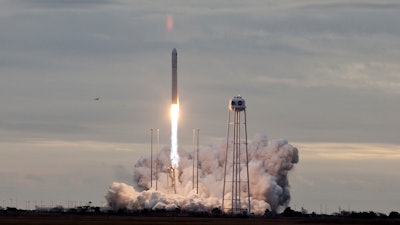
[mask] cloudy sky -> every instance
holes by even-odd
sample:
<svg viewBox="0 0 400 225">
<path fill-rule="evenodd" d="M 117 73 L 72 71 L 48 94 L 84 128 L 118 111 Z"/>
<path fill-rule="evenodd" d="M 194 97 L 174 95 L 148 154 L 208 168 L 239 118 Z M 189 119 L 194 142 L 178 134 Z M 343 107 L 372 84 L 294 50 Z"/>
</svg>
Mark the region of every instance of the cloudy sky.
<svg viewBox="0 0 400 225">
<path fill-rule="evenodd" d="M 66 205 L 70 202 L 93 202 L 100 206 L 109 185 L 114 181 L 132 183 L 133 165 L 140 156 L 149 154 L 150 128 L 160 128 L 160 146 L 168 146 L 171 66 L 171 50 L 177 47 L 180 103 L 179 145 L 190 150 L 192 128 L 200 128 L 201 146 L 224 140 L 226 134 L 227 100 L 238 93 L 246 99 L 249 137 L 264 132 L 270 139 L 284 138 L 299 148 L 300 160 L 289 179 L 292 187 L 292 207 L 317 212 L 333 212 L 340 208 L 354 210 L 399 211 L 400 129 L 400 65 L 398 61 L 400 57 L 400 3 L 393 1 L 286 0 L 282 1 L 196 1 L 178 0 L 174 1 L 82 0 L 4 0 L 0 2 L 0 183 L 0 206 L 33 207 L 34 203 Z M 166 24 L 169 17 L 173 19 L 173 29 L 167 29 Z"/>
</svg>

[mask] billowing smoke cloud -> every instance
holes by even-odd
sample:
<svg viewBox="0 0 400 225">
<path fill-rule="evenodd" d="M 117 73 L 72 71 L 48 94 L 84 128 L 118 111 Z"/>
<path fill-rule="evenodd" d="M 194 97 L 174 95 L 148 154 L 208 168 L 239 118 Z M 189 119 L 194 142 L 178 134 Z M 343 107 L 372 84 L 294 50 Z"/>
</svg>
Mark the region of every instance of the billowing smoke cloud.
<svg viewBox="0 0 400 225">
<path fill-rule="evenodd" d="M 153 188 L 150 188 L 150 157 L 141 157 L 135 165 L 134 174 L 135 188 L 123 183 L 112 183 L 105 197 L 109 205 L 115 209 L 122 209 L 126 208 L 136 210 L 145 209 L 160 209 L 173 210 L 177 208 L 193 212 L 204 211 L 211 211 L 211 209 L 221 207 L 226 143 L 221 143 L 200 148 L 199 153 L 199 195 L 194 191 L 192 182 L 193 168 L 192 154 L 180 149 L 179 177 L 176 186 L 177 195 L 169 188 L 170 182 L 168 175 L 167 168 L 172 165 L 169 157 L 170 149 L 166 148 L 160 151 L 158 159 L 154 157 L 153 165 L 157 165 L 157 191 L 155 189 L 155 179 L 153 183 Z M 251 199 L 251 211 L 256 214 L 263 214 L 266 209 L 276 212 L 282 210 L 289 204 L 290 196 L 288 173 L 299 160 L 298 150 L 283 139 L 272 140 L 268 141 L 266 135 L 258 135 L 248 144 L 249 162 L 249 172 Z M 156 176 L 154 167 L 153 172 L 153 180 Z"/>
</svg>

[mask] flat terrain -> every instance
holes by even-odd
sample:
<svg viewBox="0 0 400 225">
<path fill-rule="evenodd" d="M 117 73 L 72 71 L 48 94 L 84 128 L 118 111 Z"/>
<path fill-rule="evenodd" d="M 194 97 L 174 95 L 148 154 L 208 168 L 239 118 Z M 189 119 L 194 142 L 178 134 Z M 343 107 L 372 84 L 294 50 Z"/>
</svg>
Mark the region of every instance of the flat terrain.
<svg viewBox="0 0 400 225">
<path fill-rule="evenodd" d="M 127 224 L 164 225 L 172 224 L 177 225 L 181 224 L 200 225 L 231 225 L 240 224 L 261 225 L 272 224 L 276 225 L 307 224 L 350 224 L 400 224 L 400 220 L 382 219 L 361 219 L 339 218 L 264 218 L 260 217 L 256 218 L 224 218 L 202 217 L 144 217 L 124 216 L 90 215 L 0 215 L 0 225 L 22 225 L 26 224 L 45 225 L 50 224 L 65 225 L 76 224 L 83 225 L 87 224 L 92 225 L 123 225 Z"/>
</svg>

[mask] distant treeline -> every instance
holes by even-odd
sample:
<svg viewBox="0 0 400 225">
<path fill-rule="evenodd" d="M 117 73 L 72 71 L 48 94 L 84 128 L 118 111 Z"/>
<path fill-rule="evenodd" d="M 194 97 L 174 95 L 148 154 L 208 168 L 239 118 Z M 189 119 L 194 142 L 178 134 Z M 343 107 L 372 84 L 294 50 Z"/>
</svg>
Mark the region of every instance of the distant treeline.
<svg viewBox="0 0 400 225">
<path fill-rule="evenodd" d="M 233 215 L 224 213 L 221 209 L 217 208 L 212 209 L 211 212 L 190 212 L 182 210 L 179 207 L 174 210 L 164 210 L 166 209 L 154 210 L 145 209 L 141 210 L 135 210 L 121 209 L 116 211 L 114 210 L 104 210 L 104 208 L 87 205 L 85 206 L 81 206 L 74 208 L 63 208 L 62 206 L 58 206 L 51 208 L 47 208 L 47 210 L 23 210 L 11 207 L 4 208 L 0 207 L 0 215 L 39 214 L 37 215 L 52 214 L 66 214 L 111 215 L 149 216 L 185 216 L 208 217 L 256 217 L 279 218 L 317 218 L 328 217 L 364 219 L 372 219 L 377 218 L 382 219 L 386 218 L 395 219 L 400 219 L 400 212 L 393 211 L 388 214 L 370 211 L 366 212 L 346 211 L 342 211 L 331 214 L 318 214 L 314 212 L 308 213 L 306 209 L 302 208 L 299 212 L 288 207 L 281 213 L 274 213 L 267 209 L 264 214 L 260 216 L 252 215 L 248 215 L 247 211 L 243 211 L 243 213 Z"/>
<path fill-rule="evenodd" d="M 388 215 L 383 213 L 371 211 L 366 212 L 366 211 L 361 212 L 351 211 L 347 211 L 343 210 L 339 212 L 331 214 L 318 214 L 314 212 L 310 213 L 307 212 L 307 210 L 303 209 L 300 211 L 296 211 L 288 207 L 278 216 L 289 217 L 340 217 L 357 218 L 361 218 L 365 219 L 370 218 L 391 218 L 400 219 L 400 213 L 396 211 L 391 211 Z M 265 216 L 273 216 L 271 213 L 267 212 L 269 210 L 267 210 L 265 214 Z"/>
</svg>

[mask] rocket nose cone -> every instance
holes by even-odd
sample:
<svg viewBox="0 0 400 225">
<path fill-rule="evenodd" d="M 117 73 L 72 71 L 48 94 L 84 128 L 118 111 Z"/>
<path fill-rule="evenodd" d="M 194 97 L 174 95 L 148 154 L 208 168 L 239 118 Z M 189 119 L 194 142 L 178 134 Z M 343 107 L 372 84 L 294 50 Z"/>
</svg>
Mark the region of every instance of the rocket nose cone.
<svg viewBox="0 0 400 225">
<path fill-rule="evenodd" d="M 177 52 L 176 48 L 175 47 L 172 51 L 173 54 L 176 54 Z"/>
</svg>

